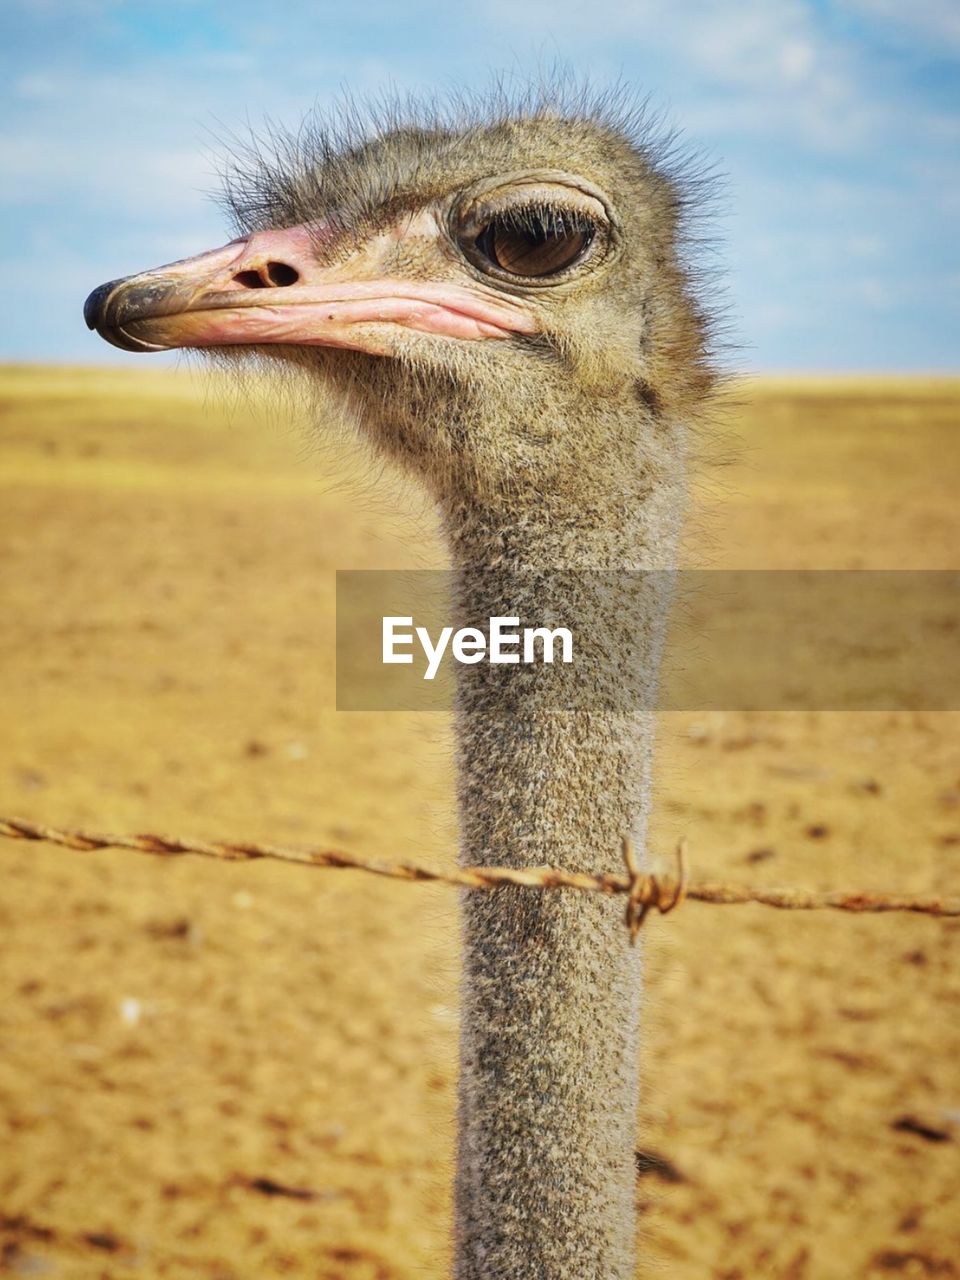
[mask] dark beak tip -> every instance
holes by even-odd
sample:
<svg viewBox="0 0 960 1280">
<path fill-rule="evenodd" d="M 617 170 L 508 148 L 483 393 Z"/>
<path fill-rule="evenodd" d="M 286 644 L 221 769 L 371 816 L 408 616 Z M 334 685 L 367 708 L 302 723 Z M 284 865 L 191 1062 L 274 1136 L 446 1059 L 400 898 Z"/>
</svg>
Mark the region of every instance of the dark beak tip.
<svg viewBox="0 0 960 1280">
<path fill-rule="evenodd" d="M 84 303 L 83 314 L 86 325 L 91 330 L 95 330 L 102 321 L 106 301 L 120 280 L 113 280 L 100 285 L 91 292 Z"/>
</svg>

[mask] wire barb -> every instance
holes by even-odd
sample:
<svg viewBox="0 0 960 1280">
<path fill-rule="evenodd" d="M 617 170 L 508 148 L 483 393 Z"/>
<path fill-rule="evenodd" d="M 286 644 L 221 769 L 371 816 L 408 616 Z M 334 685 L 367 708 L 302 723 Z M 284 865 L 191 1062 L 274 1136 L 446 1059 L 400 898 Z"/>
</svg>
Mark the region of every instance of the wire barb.
<svg viewBox="0 0 960 1280">
<path fill-rule="evenodd" d="M 0 818 L 0 836 L 12 840 L 44 842 L 82 852 L 113 848 L 164 856 L 196 855 L 227 861 L 273 860 L 317 868 L 351 869 L 408 882 L 435 882 L 472 890 L 492 890 L 508 885 L 539 890 L 566 889 L 627 896 L 625 921 L 633 942 L 651 908 L 667 915 L 687 899 L 718 905 L 758 904 L 782 910 L 839 910 L 858 913 L 911 912 L 936 917 L 960 917 L 960 897 L 865 892 L 810 891 L 794 888 L 765 888 L 689 879 L 685 840 L 676 846 L 676 878 L 665 879 L 641 870 L 630 838 L 623 837 L 622 852 L 626 874 L 577 872 L 550 866 L 514 868 L 497 866 L 471 866 L 442 871 L 406 861 L 387 862 L 335 850 L 294 848 L 254 842 L 206 841 L 147 833 L 116 835 L 80 829 L 58 829 L 19 818 Z"/>
<path fill-rule="evenodd" d="M 632 839 L 628 836 L 622 836 L 622 854 L 629 880 L 628 897 L 625 913 L 625 922 L 629 932 L 631 944 L 634 944 L 649 910 L 654 908 L 664 915 L 674 910 L 686 898 L 688 890 L 688 877 L 685 837 L 679 841 L 675 853 L 677 868 L 676 881 L 671 885 L 669 881 L 665 883 L 654 873 L 645 873 L 639 867 Z M 666 887 L 671 887 L 672 892 L 667 896 Z"/>
</svg>

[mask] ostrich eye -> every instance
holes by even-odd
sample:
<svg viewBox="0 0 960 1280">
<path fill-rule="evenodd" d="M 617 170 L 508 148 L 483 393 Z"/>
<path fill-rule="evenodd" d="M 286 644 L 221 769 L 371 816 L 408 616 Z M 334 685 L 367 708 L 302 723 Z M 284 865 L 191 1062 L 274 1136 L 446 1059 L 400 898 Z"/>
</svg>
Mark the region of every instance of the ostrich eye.
<svg viewBox="0 0 960 1280">
<path fill-rule="evenodd" d="M 527 208 L 504 211 L 487 221 L 473 241 L 474 254 L 487 263 L 508 274 L 528 278 L 539 278 L 557 274 L 569 268 L 584 257 L 596 234 L 596 227 L 592 221 L 580 213 L 548 208 Z"/>
</svg>

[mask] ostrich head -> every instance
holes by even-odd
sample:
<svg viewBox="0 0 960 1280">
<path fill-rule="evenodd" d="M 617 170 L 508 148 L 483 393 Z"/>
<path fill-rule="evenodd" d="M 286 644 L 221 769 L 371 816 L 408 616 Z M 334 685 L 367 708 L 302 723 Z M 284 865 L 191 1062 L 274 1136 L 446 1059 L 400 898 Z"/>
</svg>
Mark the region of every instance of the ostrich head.
<svg viewBox="0 0 960 1280">
<path fill-rule="evenodd" d="M 228 173 L 226 198 L 239 236 L 220 249 L 100 286 L 86 301 L 85 318 L 106 340 L 124 349 L 219 348 L 300 366 L 333 393 L 373 443 L 419 474 L 442 502 L 532 492 L 582 493 L 588 475 L 616 470 L 631 436 L 691 413 L 709 385 L 704 320 L 680 257 L 687 191 L 646 136 L 642 121 L 607 101 L 566 103 L 548 94 L 517 108 L 499 104 L 455 121 L 392 116 L 369 129 L 332 133 L 316 125 L 279 141 L 269 158 L 255 146 Z"/>
</svg>

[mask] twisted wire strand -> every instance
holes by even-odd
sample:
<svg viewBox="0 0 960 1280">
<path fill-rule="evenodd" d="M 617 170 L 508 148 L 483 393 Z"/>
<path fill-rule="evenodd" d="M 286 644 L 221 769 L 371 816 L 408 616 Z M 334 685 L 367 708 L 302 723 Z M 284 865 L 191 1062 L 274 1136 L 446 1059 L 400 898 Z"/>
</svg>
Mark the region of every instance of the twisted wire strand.
<svg viewBox="0 0 960 1280">
<path fill-rule="evenodd" d="M 234 862 L 269 860 L 318 868 L 350 869 L 407 882 L 433 882 L 474 890 L 488 890 L 509 885 L 541 890 L 566 889 L 627 896 L 625 921 L 633 941 L 651 909 L 666 914 L 686 899 L 717 905 L 757 904 L 781 910 L 835 910 L 858 913 L 909 912 L 936 917 L 960 917 L 960 898 L 935 894 L 916 895 L 865 891 L 815 891 L 796 888 L 762 887 L 689 878 L 684 841 L 677 846 L 675 876 L 665 876 L 640 870 L 632 843 L 624 837 L 622 849 L 625 874 L 575 872 L 547 865 L 522 867 L 475 866 L 441 870 L 406 861 L 386 861 L 319 847 L 303 849 L 249 841 L 208 841 L 149 833 L 111 834 L 79 828 L 61 829 L 10 816 L 0 819 L 0 836 L 12 840 L 44 842 L 81 852 L 104 849 L 122 849 L 165 857 L 193 855 Z"/>
</svg>

